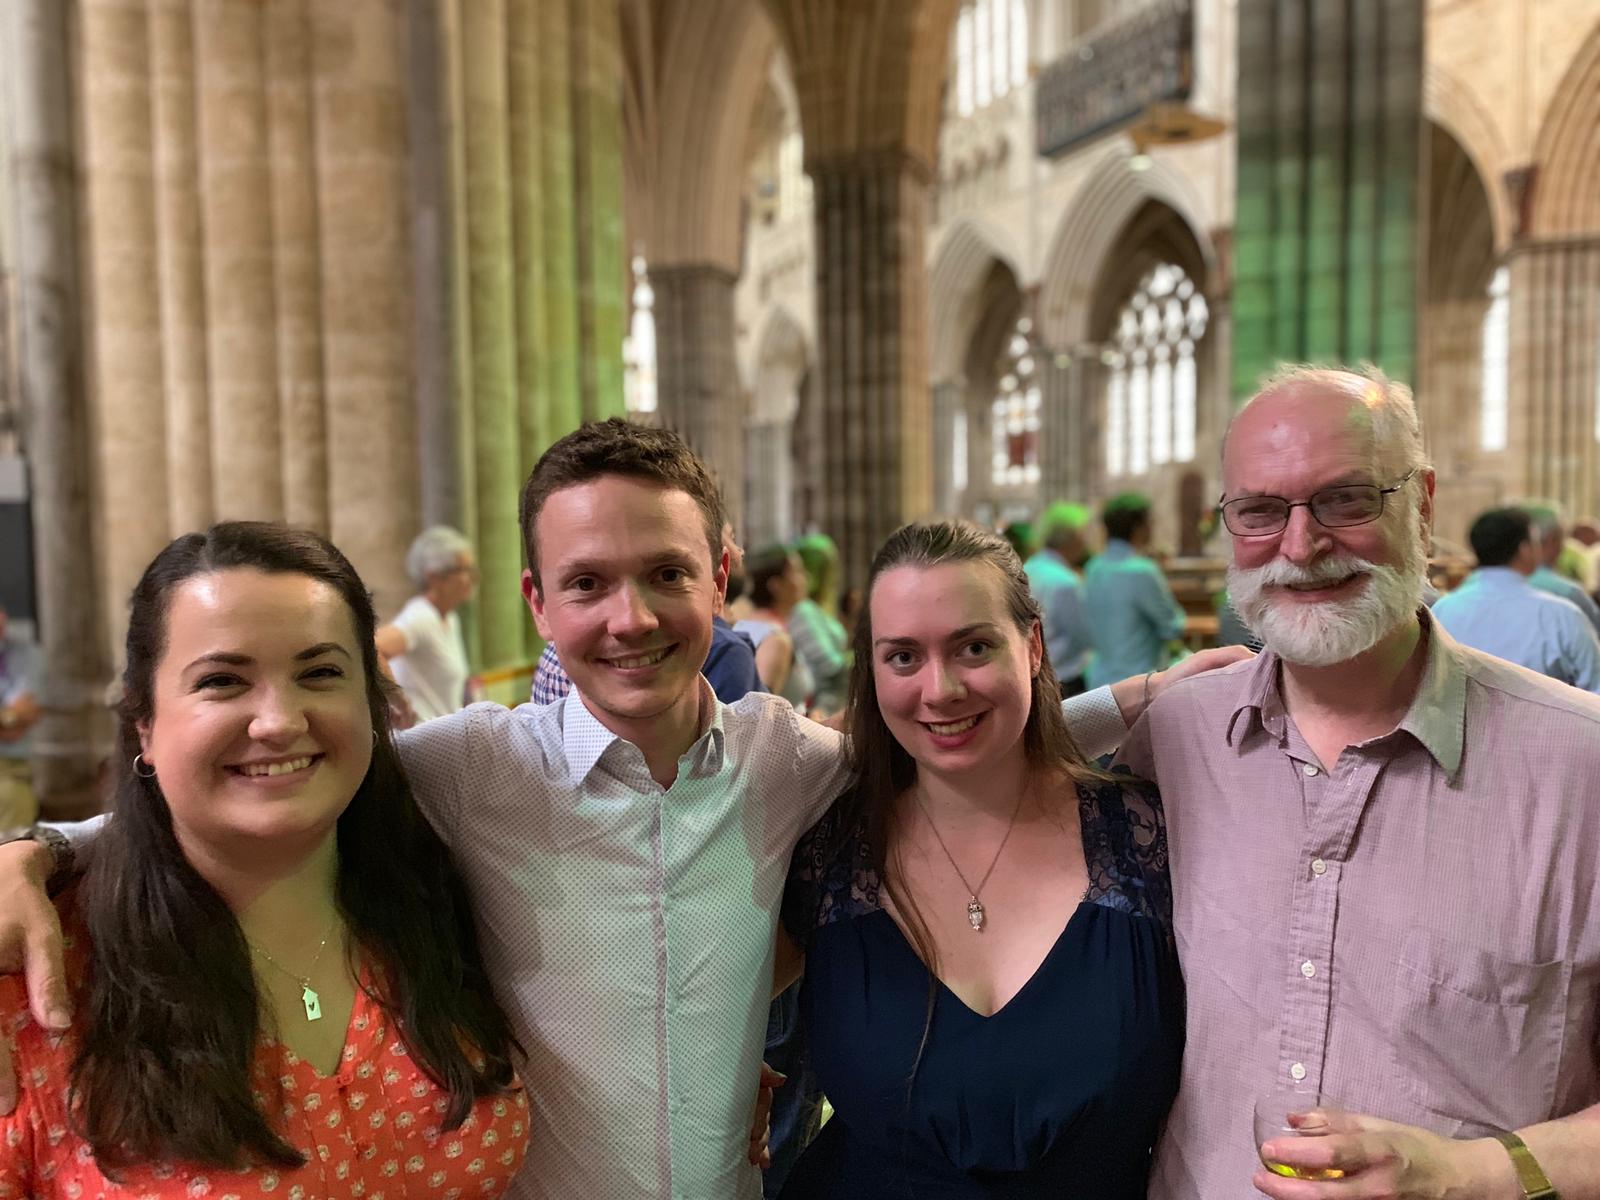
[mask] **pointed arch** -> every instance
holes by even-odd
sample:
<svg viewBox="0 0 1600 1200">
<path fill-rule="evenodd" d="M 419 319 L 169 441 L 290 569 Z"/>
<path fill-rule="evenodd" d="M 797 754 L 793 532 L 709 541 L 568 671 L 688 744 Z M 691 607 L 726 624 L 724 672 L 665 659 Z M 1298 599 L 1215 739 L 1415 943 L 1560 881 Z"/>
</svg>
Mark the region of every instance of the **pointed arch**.
<svg viewBox="0 0 1600 1200">
<path fill-rule="evenodd" d="M 1091 339 L 1091 313 L 1108 253 L 1137 212 L 1152 199 L 1175 211 L 1193 235 L 1205 263 L 1207 277 L 1214 275 L 1215 253 L 1202 212 L 1203 206 L 1188 179 L 1159 160 L 1143 171 L 1131 170 L 1127 146 L 1112 147 L 1091 166 L 1086 179 L 1070 202 L 1047 255 L 1041 279 L 1038 317 L 1042 343 L 1054 349 L 1072 348 Z"/>
<path fill-rule="evenodd" d="M 977 309 L 983 284 L 995 263 L 1003 264 L 1017 280 L 1021 278 L 1018 251 L 992 224 L 964 217 L 944 232 L 934 256 L 930 276 L 932 379 L 936 384 L 959 377 L 972 329 L 980 314 Z"/>
<path fill-rule="evenodd" d="M 752 396 L 751 421 L 758 423 L 792 419 L 795 413 L 799 387 L 812 363 L 811 344 L 803 326 L 783 304 L 774 304 L 769 311 L 756 345 L 751 391 Z"/>
<path fill-rule="evenodd" d="M 1496 252 L 1503 252 L 1510 244 L 1512 233 L 1512 215 L 1505 189 L 1497 184 L 1501 173 L 1510 162 L 1510 152 L 1493 118 L 1483 107 L 1473 90 L 1447 68 L 1437 63 L 1428 63 L 1424 79 L 1424 115 L 1452 138 L 1475 169 L 1487 198 L 1492 225 L 1493 244 Z"/>
<path fill-rule="evenodd" d="M 1535 144 L 1534 161 L 1540 173 L 1535 186 L 1530 231 L 1535 237 L 1600 232 L 1600 190 L 1595 181 L 1600 178 L 1600 28 L 1591 33 L 1571 64 L 1549 107 Z"/>
</svg>

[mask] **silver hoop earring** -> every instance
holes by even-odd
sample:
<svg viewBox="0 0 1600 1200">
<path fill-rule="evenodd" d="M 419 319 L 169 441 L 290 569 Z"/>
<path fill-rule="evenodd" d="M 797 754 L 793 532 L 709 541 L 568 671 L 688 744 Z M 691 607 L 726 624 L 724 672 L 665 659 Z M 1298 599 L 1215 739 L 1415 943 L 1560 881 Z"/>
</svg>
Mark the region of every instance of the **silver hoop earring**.
<svg viewBox="0 0 1600 1200">
<path fill-rule="evenodd" d="M 136 754 L 133 764 L 133 773 L 140 778 L 147 779 L 153 779 L 156 775 L 156 771 L 150 764 L 143 762 L 142 754 Z M 141 767 L 145 767 L 149 770 L 141 770 Z"/>
</svg>

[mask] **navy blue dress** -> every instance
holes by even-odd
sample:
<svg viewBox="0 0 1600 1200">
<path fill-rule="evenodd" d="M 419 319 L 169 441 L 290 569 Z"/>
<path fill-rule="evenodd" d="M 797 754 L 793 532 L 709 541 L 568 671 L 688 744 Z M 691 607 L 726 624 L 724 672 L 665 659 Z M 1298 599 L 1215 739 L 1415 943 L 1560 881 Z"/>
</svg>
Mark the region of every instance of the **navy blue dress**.
<svg viewBox="0 0 1600 1200">
<path fill-rule="evenodd" d="M 796 851 L 784 903 L 784 925 L 807 954 L 801 1007 L 813 1067 L 836 1114 L 795 1166 L 783 1194 L 786 1200 L 990 1200 L 1045 1197 L 1067 1200 L 1144 1200 L 1152 1147 L 1177 1089 L 1183 1038 L 1182 986 L 1171 934 L 1171 897 L 1164 818 L 1155 790 L 1132 781 L 1079 785 L 1079 813 L 1091 885 L 1039 969 L 1010 1002 L 992 1016 L 982 1018 L 938 982 L 924 1046 L 930 973 L 880 902 L 878 882 L 863 840 L 856 797 L 847 795 L 807 834 Z"/>
</svg>

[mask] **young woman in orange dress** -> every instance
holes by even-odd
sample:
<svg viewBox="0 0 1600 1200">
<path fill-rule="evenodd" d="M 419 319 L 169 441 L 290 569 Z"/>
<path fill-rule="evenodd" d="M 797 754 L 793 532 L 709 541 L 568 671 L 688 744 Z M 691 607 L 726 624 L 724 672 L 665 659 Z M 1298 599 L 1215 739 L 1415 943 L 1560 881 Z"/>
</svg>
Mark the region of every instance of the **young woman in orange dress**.
<svg viewBox="0 0 1600 1200">
<path fill-rule="evenodd" d="M 127 640 L 114 813 L 79 884 L 56 899 L 68 937 L 67 962 L 77 1021 L 57 1039 L 31 1021 L 20 979 L 0 982 L 0 1031 L 14 1041 L 23 1096 L 15 1113 L 0 1118 L 0 1198 L 197 1197 L 390 1200 L 501 1195 L 521 1164 L 529 1134 L 527 1106 L 513 1067 L 517 1046 L 486 982 L 465 891 L 440 842 L 415 807 L 391 742 L 368 593 L 346 558 L 317 535 L 265 523 L 229 523 L 175 540 L 150 564 L 133 595 Z"/>
</svg>

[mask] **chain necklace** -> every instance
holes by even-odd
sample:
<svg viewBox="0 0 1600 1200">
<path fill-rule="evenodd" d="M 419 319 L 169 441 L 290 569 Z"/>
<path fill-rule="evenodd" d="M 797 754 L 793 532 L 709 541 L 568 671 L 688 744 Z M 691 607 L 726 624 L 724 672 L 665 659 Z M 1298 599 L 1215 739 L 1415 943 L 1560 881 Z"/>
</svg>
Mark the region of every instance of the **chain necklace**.
<svg viewBox="0 0 1600 1200">
<path fill-rule="evenodd" d="M 913 795 L 937 841 L 969 895 L 969 900 L 966 905 L 967 918 L 974 932 L 981 932 L 986 922 L 986 910 L 979 897 L 993 872 L 1015 826 L 1026 790 L 1019 791 L 1019 796 L 1004 835 L 987 870 L 975 888 L 971 885 L 950 851 L 920 796 L 920 791 L 913 791 Z"/>
<path fill-rule="evenodd" d="M 311 987 L 310 978 L 319 963 L 328 941 L 339 919 L 335 916 L 323 934 L 316 953 L 308 969 L 303 975 L 290 970 L 280 964 L 265 950 L 246 939 L 249 948 L 273 967 L 302 986 L 302 1001 L 304 1005 L 306 1019 L 309 1023 L 322 1019 L 319 994 Z"/>
</svg>

